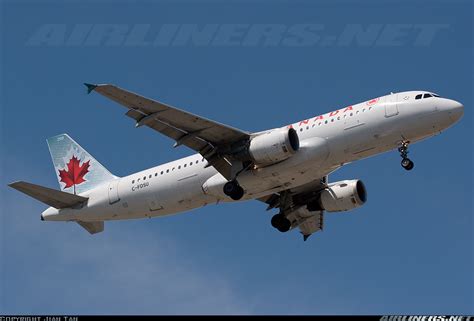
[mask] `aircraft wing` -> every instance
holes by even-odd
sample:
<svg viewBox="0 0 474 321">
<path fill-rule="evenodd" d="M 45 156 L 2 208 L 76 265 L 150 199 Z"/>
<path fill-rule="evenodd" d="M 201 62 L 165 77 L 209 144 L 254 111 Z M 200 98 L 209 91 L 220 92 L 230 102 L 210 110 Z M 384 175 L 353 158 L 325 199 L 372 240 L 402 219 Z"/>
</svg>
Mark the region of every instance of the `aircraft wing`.
<svg viewBox="0 0 474 321">
<path fill-rule="evenodd" d="M 128 109 L 126 115 L 136 121 L 136 127 L 147 126 L 167 136 L 176 141 L 175 146 L 184 145 L 198 152 L 227 179 L 231 179 L 234 171 L 239 169 L 233 168 L 231 160 L 223 156 L 220 151 L 227 148 L 233 143 L 249 139 L 250 133 L 210 120 L 168 105 L 139 95 L 109 84 L 91 85 L 93 84 L 84 84 L 88 87 L 88 92 L 95 91 L 104 96 L 122 105 Z"/>
</svg>

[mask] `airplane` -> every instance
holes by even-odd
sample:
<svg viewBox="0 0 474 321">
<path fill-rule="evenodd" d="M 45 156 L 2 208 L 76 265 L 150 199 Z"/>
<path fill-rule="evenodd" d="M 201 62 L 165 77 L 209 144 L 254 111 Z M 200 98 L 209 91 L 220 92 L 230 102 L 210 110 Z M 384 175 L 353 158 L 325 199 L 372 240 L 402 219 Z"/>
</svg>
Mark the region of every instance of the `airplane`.
<svg viewBox="0 0 474 321">
<path fill-rule="evenodd" d="M 115 176 L 65 133 L 49 138 L 47 142 L 61 190 L 53 189 L 22 181 L 12 183 L 8 185 L 50 206 L 41 215 L 41 221 L 75 221 L 91 234 L 102 232 L 106 221 L 157 217 L 175 214 L 211 204 L 249 200 L 257 200 L 267 205 L 267 210 L 277 209 L 278 213 L 271 218 L 271 225 L 280 232 L 299 229 L 305 241 L 312 234 L 323 229 L 324 213 L 348 211 L 361 206 L 368 200 L 364 183 L 358 179 L 330 182 L 328 176 L 346 164 L 382 153 L 397 149 L 402 159 L 401 166 L 406 170 L 413 170 L 414 162 L 408 158 L 408 145 L 439 134 L 462 118 L 464 106 L 460 103 L 423 90 L 394 93 L 344 107 L 285 126 L 253 133 L 228 126 L 108 84 L 86 84 L 88 94 L 95 92 L 125 107 L 127 116 L 134 119 L 136 127 L 148 127 L 174 140 L 174 147 L 184 145 L 198 153 L 123 177 Z"/>
</svg>

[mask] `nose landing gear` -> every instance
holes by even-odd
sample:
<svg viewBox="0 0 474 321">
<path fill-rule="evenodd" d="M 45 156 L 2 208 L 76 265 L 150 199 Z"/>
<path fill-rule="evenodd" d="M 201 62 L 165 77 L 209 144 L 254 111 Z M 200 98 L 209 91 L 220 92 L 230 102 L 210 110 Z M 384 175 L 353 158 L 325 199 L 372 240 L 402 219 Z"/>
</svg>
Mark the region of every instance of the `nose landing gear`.
<svg viewBox="0 0 474 321">
<path fill-rule="evenodd" d="M 401 165 L 405 170 L 409 170 L 408 171 L 413 169 L 414 165 L 413 161 L 412 161 L 407 157 L 408 153 L 408 148 L 409 142 L 407 141 L 403 141 L 398 149 L 402 158 Z"/>
<path fill-rule="evenodd" d="M 406 170 L 412 170 L 414 166 L 413 160 L 412 162 L 411 160 L 407 158 L 403 158 L 401 162 L 401 166 Z"/>
</svg>

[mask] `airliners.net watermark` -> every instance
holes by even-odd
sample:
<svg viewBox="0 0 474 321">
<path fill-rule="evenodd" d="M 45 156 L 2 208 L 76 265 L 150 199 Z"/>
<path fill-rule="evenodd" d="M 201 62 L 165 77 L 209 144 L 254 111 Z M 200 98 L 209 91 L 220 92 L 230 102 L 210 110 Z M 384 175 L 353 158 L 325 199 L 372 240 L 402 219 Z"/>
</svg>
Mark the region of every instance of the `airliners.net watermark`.
<svg viewBox="0 0 474 321">
<path fill-rule="evenodd" d="M 290 47 L 298 48 L 305 47 L 399 47 L 403 46 L 424 47 L 431 46 L 443 37 L 448 37 L 453 30 L 450 24 L 444 23 L 422 24 L 359 24 L 355 23 L 337 26 L 316 23 L 294 24 L 290 25 L 286 24 L 159 24 L 56 24 L 52 23 L 39 25 L 26 40 L 26 46 L 43 47 L 137 47 L 141 48 L 170 47 Z"/>
<path fill-rule="evenodd" d="M 380 321 L 474 321 L 474 317 L 470 316 L 426 316 L 428 315 L 420 316 L 407 316 L 409 315 L 401 316 L 395 316 L 391 315 L 393 316 L 385 316 L 381 317 Z"/>
</svg>

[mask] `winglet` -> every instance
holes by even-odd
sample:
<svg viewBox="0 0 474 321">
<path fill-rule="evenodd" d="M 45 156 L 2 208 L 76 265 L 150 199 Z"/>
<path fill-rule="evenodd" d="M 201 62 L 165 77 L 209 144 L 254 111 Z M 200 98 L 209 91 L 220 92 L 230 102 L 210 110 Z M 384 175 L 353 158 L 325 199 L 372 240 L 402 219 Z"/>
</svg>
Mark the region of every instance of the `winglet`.
<svg viewBox="0 0 474 321">
<path fill-rule="evenodd" d="M 97 85 L 86 83 L 83 84 L 87 87 L 87 93 L 90 94 L 97 86 Z"/>
</svg>

